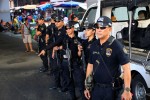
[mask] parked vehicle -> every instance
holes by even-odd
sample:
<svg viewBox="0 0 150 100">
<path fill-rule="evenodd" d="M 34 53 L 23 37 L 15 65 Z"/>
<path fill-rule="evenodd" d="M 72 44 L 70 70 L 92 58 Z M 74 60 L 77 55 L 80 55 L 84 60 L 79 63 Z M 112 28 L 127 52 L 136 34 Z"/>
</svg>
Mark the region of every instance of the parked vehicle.
<svg viewBox="0 0 150 100">
<path fill-rule="evenodd" d="M 150 44 L 150 0 L 133 0 L 129 2 L 129 0 L 98 0 L 98 3 L 95 3 L 90 6 L 89 7 L 85 13 L 80 23 L 83 28 L 85 24 L 90 23 L 95 23 L 99 16 L 106 16 L 112 19 L 112 32 L 111 34 L 124 44 L 129 54 L 131 63 L 130 62 L 131 67 L 131 71 L 132 77 L 131 87 L 133 95 L 133 100 L 146 100 L 146 99 L 150 94 Z M 140 11 L 144 13 L 144 17 L 142 18 L 139 17 L 139 13 Z M 80 31 L 80 35 L 84 34 Z"/>
</svg>

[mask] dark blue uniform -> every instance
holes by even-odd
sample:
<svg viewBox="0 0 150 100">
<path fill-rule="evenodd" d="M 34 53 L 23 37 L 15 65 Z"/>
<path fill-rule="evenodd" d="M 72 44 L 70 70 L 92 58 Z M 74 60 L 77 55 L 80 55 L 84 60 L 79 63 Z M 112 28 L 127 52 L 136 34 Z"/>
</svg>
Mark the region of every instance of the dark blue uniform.
<svg viewBox="0 0 150 100">
<path fill-rule="evenodd" d="M 68 60 L 67 58 L 63 58 L 63 61 L 62 65 L 64 70 L 63 73 L 63 75 L 67 81 L 66 81 L 67 83 L 65 85 L 66 88 L 67 86 L 71 95 L 71 100 L 76 100 L 75 89 L 77 86 L 79 89 L 79 91 L 82 97 L 82 100 L 84 99 L 84 93 L 83 95 L 84 86 L 83 82 L 84 78 L 83 80 L 83 75 L 82 70 L 79 64 L 80 57 L 78 55 L 78 42 L 81 42 L 81 39 L 77 37 L 70 38 L 69 36 L 65 36 L 67 37 L 62 41 L 64 41 L 63 44 L 63 49 L 62 51 L 65 51 L 66 50 L 67 46 L 66 48 L 67 44 L 66 41 L 68 41 L 68 47 L 71 51 L 71 58 L 70 60 L 72 72 L 71 70 L 71 78 L 70 75 L 69 68 L 67 62 L 68 64 Z M 65 52 L 63 53 L 63 57 L 64 57 L 65 54 L 66 56 Z"/>
<path fill-rule="evenodd" d="M 96 39 L 95 36 L 92 40 L 88 41 L 88 39 L 84 40 L 83 41 L 82 46 L 83 44 L 83 50 L 84 50 L 86 65 L 88 62 L 89 56 L 89 52 L 91 45 Z"/>
<path fill-rule="evenodd" d="M 61 82 L 62 76 L 62 70 L 63 70 L 61 65 L 62 61 L 61 55 L 62 55 L 59 49 L 57 52 L 57 58 L 56 55 L 54 59 L 51 59 L 51 61 L 53 68 L 55 80 L 55 87 L 58 88 L 63 88 L 63 85 L 62 87 L 61 83 L 64 84 L 66 83 Z M 59 46 L 63 43 L 61 42 L 64 37 L 66 34 L 66 32 L 65 27 L 62 27 L 62 28 L 58 30 L 59 29 L 56 29 L 54 34 L 51 35 L 51 38 L 56 40 L 55 41 L 54 43 L 54 41 L 47 46 L 46 49 L 47 50 L 49 50 L 56 46 Z"/>
<path fill-rule="evenodd" d="M 46 26 L 47 25 L 43 24 L 38 26 L 37 31 L 40 31 L 41 32 L 41 36 L 40 34 L 38 42 L 39 48 L 39 52 L 41 52 L 46 46 L 45 40 L 46 32 Z M 44 67 L 43 71 L 49 70 L 48 69 L 48 62 L 47 55 L 41 55 L 40 58 L 42 59 Z"/>
<path fill-rule="evenodd" d="M 45 32 L 49 35 L 49 39 L 47 45 L 49 45 L 54 42 L 55 42 L 55 38 L 54 35 L 57 31 L 56 32 L 57 29 L 55 25 L 55 23 L 51 23 L 47 28 L 47 32 Z M 52 54 L 52 49 L 50 49 L 49 51 L 48 49 L 49 55 L 48 54 L 49 58 L 50 62 L 49 60 L 50 69 L 50 73 L 53 74 L 54 70 L 54 67 L 56 67 L 52 65 L 55 65 L 51 62 L 53 61 Z"/>
<path fill-rule="evenodd" d="M 113 80 L 111 76 L 115 77 L 119 77 L 120 75 L 120 70 L 119 72 L 120 66 L 121 65 L 123 65 L 129 62 L 129 59 L 127 53 L 126 54 L 124 48 L 116 39 L 111 45 L 107 45 L 110 43 L 107 41 L 102 45 L 100 44 L 100 40 L 96 40 L 91 46 L 90 51 L 89 63 L 92 64 L 93 64 L 93 69 L 94 77 L 93 75 L 94 81 L 94 87 L 92 91 L 92 100 L 112 100 L 113 96 L 112 83 Z M 102 54 L 103 60 L 102 59 L 99 55 L 100 52 Z M 103 62 L 103 61 L 104 59 L 105 63 L 108 66 L 106 67 Z"/>
</svg>

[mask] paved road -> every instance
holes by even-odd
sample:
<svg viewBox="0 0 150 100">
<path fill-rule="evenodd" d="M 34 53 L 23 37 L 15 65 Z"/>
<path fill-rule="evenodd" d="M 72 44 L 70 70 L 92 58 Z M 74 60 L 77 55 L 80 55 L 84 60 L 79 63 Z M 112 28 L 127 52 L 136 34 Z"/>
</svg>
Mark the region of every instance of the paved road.
<svg viewBox="0 0 150 100">
<path fill-rule="evenodd" d="M 0 64 L 0 100 L 68 100 L 68 94 L 64 93 L 61 93 L 56 90 L 51 91 L 50 92 L 49 87 L 53 85 L 53 79 L 52 75 L 51 77 L 45 73 L 40 73 L 38 69 L 42 66 L 40 58 L 34 53 L 24 53 L 25 49 L 21 39 L 21 35 L 15 35 L 9 32 L 1 33 L 0 34 L 0 59 L 1 57 Z M 35 41 L 33 44 L 35 49 L 37 48 L 37 45 Z"/>
<path fill-rule="evenodd" d="M 64 93 L 61 93 L 56 90 L 50 91 L 48 87 L 53 86 L 53 77 L 48 75 L 47 73 L 40 73 L 39 71 L 39 67 L 43 66 L 42 65 L 40 58 L 34 53 L 25 53 L 25 48 L 21 38 L 21 35 L 15 35 L 9 32 L 1 33 L 0 34 L 0 100 L 69 100 L 68 94 Z M 33 44 L 35 50 L 37 47 L 37 43 L 35 42 Z M 150 100 L 150 98 L 146 99 L 149 100 Z"/>
</svg>

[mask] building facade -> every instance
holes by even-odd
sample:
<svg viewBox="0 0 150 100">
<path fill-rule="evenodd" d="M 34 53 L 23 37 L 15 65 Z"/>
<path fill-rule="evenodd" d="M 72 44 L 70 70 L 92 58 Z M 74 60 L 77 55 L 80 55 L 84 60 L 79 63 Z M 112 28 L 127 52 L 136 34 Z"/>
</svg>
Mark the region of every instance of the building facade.
<svg viewBox="0 0 150 100">
<path fill-rule="evenodd" d="M 0 19 L 1 19 L 8 22 L 10 21 L 10 8 L 9 1 L 11 0 L 0 0 Z"/>
</svg>

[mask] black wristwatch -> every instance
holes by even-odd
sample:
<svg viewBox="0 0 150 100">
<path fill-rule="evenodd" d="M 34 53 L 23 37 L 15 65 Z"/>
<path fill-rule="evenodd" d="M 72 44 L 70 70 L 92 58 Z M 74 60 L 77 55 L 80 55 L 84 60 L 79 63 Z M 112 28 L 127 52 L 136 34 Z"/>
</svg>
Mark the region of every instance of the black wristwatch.
<svg viewBox="0 0 150 100">
<path fill-rule="evenodd" d="M 123 89 L 127 92 L 130 92 L 131 90 L 131 88 L 127 87 L 126 87 Z"/>
</svg>

